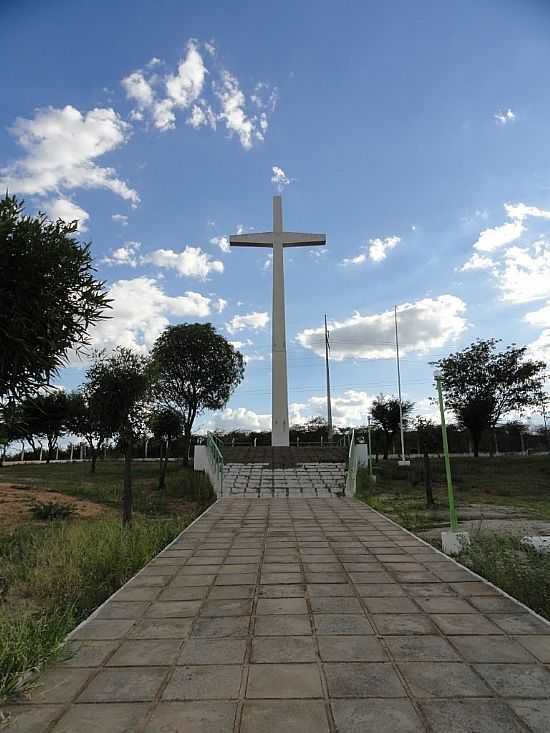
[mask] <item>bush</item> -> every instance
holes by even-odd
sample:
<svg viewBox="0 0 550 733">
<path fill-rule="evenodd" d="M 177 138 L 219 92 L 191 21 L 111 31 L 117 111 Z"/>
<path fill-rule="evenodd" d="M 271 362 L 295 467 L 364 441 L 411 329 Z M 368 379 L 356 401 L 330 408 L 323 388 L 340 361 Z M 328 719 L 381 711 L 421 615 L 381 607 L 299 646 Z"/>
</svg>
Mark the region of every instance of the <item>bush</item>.
<svg viewBox="0 0 550 733">
<path fill-rule="evenodd" d="M 34 518 L 40 520 L 47 520 L 51 521 L 58 520 L 65 520 L 72 516 L 76 513 L 76 508 L 74 504 L 66 504 L 53 501 L 45 502 L 35 501 L 31 509 L 31 513 Z"/>
</svg>

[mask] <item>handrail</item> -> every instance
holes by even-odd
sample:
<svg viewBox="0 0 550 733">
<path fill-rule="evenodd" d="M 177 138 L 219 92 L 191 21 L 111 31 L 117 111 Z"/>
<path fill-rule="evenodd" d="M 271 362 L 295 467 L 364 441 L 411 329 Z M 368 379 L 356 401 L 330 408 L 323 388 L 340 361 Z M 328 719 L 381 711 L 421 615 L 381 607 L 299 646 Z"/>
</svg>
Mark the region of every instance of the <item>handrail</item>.
<svg viewBox="0 0 550 733">
<path fill-rule="evenodd" d="M 355 429 L 353 429 L 350 438 L 348 457 L 348 469 L 346 479 L 345 495 L 354 496 L 356 492 L 356 483 L 358 463 L 358 458 L 355 440 Z"/>
<path fill-rule="evenodd" d="M 207 432 L 207 450 L 210 460 L 213 465 L 219 485 L 219 493 L 221 497 L 223 494 L 224 464 L 223 455 L 217 438 L 213 433 Z"/>
</svg>

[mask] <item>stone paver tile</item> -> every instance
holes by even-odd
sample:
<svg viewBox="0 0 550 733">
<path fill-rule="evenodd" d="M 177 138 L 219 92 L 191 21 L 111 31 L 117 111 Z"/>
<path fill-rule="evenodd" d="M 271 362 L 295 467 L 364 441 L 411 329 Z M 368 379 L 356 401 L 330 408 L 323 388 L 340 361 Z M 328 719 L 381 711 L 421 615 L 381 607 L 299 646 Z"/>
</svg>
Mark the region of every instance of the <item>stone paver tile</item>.
<svg viewBox="0 0 550 733">
<path fill-rule="evenodd" d="M 393 570 L 393 574 L 396 580 L 401 583 L 421 583 L 433 581 L 438 579 L 432 573 L 428 571 L 402 572 Z"/>
<path fill-rule="evenodd" d="M 373 636 L 350 636 L 319 636 L 318 640 L 321 658 L 324 662 L 356 662 L 365 661 L 374 662 L 387 660 L 387 656 L 379 640 Z"/>
<path fill-rule="evenodd" d="M 54 733 L 96 733 L 100 731 L 104 733 L 126 733 L 137 730 L 139 726 L 146 717 L 148 705 L 141 703 L 119 703 L 107 704 L 97 703 L 93 704 L 78 704 L 71 707 L 54 728 Z"/>
<path fill-rule="evenodd" d="M 125 586 L 117 592 L 113 600 L 120 601 L 152 601 L 158 596 L 162 589 L 158 587 L 127 587 Z"/>
<path fill-rule="evenodd" d="M 191 630 L 193 618 L 179 618 L 177 619 L 150 619 L 142 621 L 133 628 L 127 638 L 140 639 L 182 639 L 187 638 Z"/>
<path fill-rule="evenodd" d="M 413 614 L 419 611 L 418 607 L 411 599 L 404 597 L 392 597 L 388 598 L 363 598 L 364 602 L 369 612 L 379 614 L 383 613 L 396 614 Z"/>
<path fill-rule="evenodd" d="M 474 596 L 492 596 L 499 595 L 498 591 L 483 581 L 473 580 L 465 582 L 453 582 L 449 584 L 455 593 L 465 597 Z"/>
<path fill-rule="evenodd" d="M 320 583 L 347 584 L 349 581 L 348 575 L 343 572 L 305 572 L 305 578 L 306 582 L 311 584 Z"/>
<path fill-rule="evenodd" d="M 393 699 L 389 705 L 387 700 L 364 699 L 366 700 L 338 700 L 331 702 L 338 733 L 364 733 L 372 731 L 378 733 L 424 733 L 425 728 L 409 700 Z"/>
<path fill-rule="evenodd" d="M 256 663 L 280 663 L 303 662 L 312 662 L 316 660 L 316 653 L 313 638 L 312 636 L 290 636 L 286 637 L 282 636 L 266 636 L 253 638 L 252 645 L 251 662 Z"/>
<path fill-rule="evenodd" d="M 314 563 L 308 562 L 310 563 L 304 563 L 304 568 L 307 573 L 343 573 L 344 569 L 340 563 L 336 562 L 326 562 Z"/>
<path fill-rule="evenodd" d="M 179 649 L 180 642 L 172 640 L 129 640 L 124 642 L 105 665 L 111 667 L 118 666 L 163 666 L 175 664 Z"/>
<path fill-rule="evenodd" d="M 484 635 L 482 636 L 455 636 L 451 637 L 452 643 L 458 650 L 466 662 L 507 663 L 535 662 L 535 659 L 521 645 L 505 636 L 496 636 Z"/>
<path fill-rule="evenodd" d="M 260 580 L 261 584 L 304 584 L 304 577 L 302 573 L 296 573 L 272 572 L 268 573 L 262 572 Z"/>
<path fill-rule="evenodd" d="M 257 615 L 276 614 L 306 614 L 308 611 L 305 599 L 301 598 L 260 598 L 257 603 L 256 612 Z"/>
<path fill-rule="evenodd" d="M 47 729 L 49 724 L 59 717 L 63 709 L 63 705 L 6 705 L 1 707 L 1 711 L 7 721 L 3 729 L 8 733 L 42 733 Z"/>
<path fill-rule="evenodd" d="M 508 706 L 501 701 L 493 699 L 447 700 L 438 699 L 422 701 L 420 705 L 430 725 L 430 730 L 434 733 L 525 733 L 525 729 L 517 720 Z"/>
<path fill-rule="evenodd" d="M 409 686 L 413 695 L 417 698 L 450 698 L 491 696 L 491 690 L 467 664 L 450 662 L 400 662 L 399 667 Z"/>
<path fill-rule="evenodd" d="M 161 592 L 157 599 L 159 602 L 176 601 L 191 601 L 204 599 L 207 595 L 209 590 L 207 586 L 185 587 L 178 586 L 176 587 L 169 586 Z"/>
<path fill-rule="evenodd" d="M 250 664 L 246 694 L 247 698 L 315 698 L 323 695 L 319 670 L 316 664 Z"/>
<path fill-rule="evenodd" d="M 546 635 L 550 634 L 550 624 L 542 620 L 531 614 L 527 613 L 503 614 L 491 614 L 489 617 L 498 627 L 507 633 L 516 635 L 525 634 L 537 634 Z"/>
<path fill-rule="evenodd" d="M 428 613 L 454 614 L 455 613 L 478 613 L 478 611 L 463 598 L 444 596 L 434 597 L 417 598 L 416 602 L 421 609 Z"/>
<path fill-rule="evenodd" d="M 171 580 L 170 587 L 184 587 L 207 586 L 211 586 L 217 576 L 213 575 L 193 575 L 181 574 L 176 576 Z"/>
<path fill-rule="evenodd" d="M 362 613 L 363 611 L 360 603 L 356 598 L 343 596 L 345 597 L 315 597 L 310 600 L 313 612 L 318 613 Z"/>
<path fill-rule="evenodd" d="M 436 583 L 403 583 L 401 586 L 405 593 L 406 593 L 414 599 L 418 597 L 423 597 L 456 596 L 456 593 L 450 585 L 442 582 Z"/>
<path fill-rule="evenodd" d="M 150 576 L 171 576 L 175 574 L 181 566 L 173 565 L 167 565 L 164 563 L 155 564 L 151 562 L 149 565 L 142 569 L 139 573 L 137 577 Z"/>
<path fill-rule="evenodd" d="M 205 665 L 216 664 L 243 664 L 247 644 L 247 639 L 211 639 L 193 638 L 185 642 L 177 663 L 180 665 L 196 665 L 201 664 Z"/>
<path fill-rule="evenodd" d="M 228 617 L 201 617 L 196 620 L 191 635 L 193 637 L 206 637 L 217 638 L 242 637 L 247 635 L 250 621 L 250 616 L 230 616 Z"/>
<path fill-rule="evenodd" d="M 201 606 L 202 600 L 196 601 L 174 601 L 156 602 L 152 604 L 147 611 L 146 616 L 149 618 L 177 618 L 192 617 L 196 616 Z"/>
<path fill-rule="evenodd" d="M 352 697 L 357 698 L 366 698 L 370 697 L 383 698 L 406 697 L 405 691 L 391 663 L 380 663 L 370 662 L 368 663 L 335 663 L 325 664 L 324 668 L 330 696 L 338 698 Z"/>
<path fill-rule="evenodd" d="M 379 597 L 383 598 L 388 597 L 395 597 L 404 596 L 405 592 L 399 584 L 394 582 L 390 583 L 377 583 L 357 584 L 356 588 L 359 595 L 365 598 L 372 598 Z"/>
<path fill-rule="evenodd" d="M 378 571 L 372 572 L 353 572 L 349 574 L 354 584 L 373 583 L 388 583 L 394 580 L 390 574 Z"/>
<path fill-rule="evenodd" d="M 149 604 L 145 601 L 127 602 L 110 601 L 103 606 L 95 616 L 96 619 L 139 619 L 144 613 Z"/>
<path fill-rule="evenodd" d="M 211 701 L 207 702 L 188 701 L 186 702 L 162 702 L 156 707 L 144 733 L 232 733 L 236 714 L 236 703 Z"/>
<path fill-rule="evenodd" d="M 209 600 L 201 607 L 201 616 L 219 617 L 238 616 L 243 616 L 251 613 L 252 601 L 247 599 L 219 599 L 214 600 Z"/>
<path fill-rule="evenodd" d="M 493 635 L 502 633 L 497 626 L 480 614 L 432 614 L 431 618 L 446 635 L 463 635 L 467 634 L 476 635 Z"/>
<path fill-rule="evenodd" d="M 227 573 L 229 574 L 218 575 L 215 582 L 215 585 L 224 586 L 233 586 L 237 585 L 239 586 L 256 583 L 256 573 Z"/>
<path fill-rule="evenodd" d="M 518 604 L 513 600 L 504 596 L 470 596 L 468 600 L 475 608 L 484 613 L 517 613 L 518 609 Z"/>
<path fill-rule="evenodd" d="M 307 590 L 310 597 L 327 597 L 350 596 L 354 596 L 355 594 L 352 586 L 346 583 L 341 584 L 323 583 L 311 584 L 307 585 Z"/>
<path fill-rule="evenodd" d="M 165 586 L 171 580 L 171 576 L 167 576 L 157 575 L 153 576 L 140 574 L 128 582 L 125 587 L 133 589 L 140 587 L 157 587 L 159 588 Z"/>
<path fill-rule="evenodd" d="M 274 615 L 272 616 L 260 616 L 256 617 L 254 632 L 254 636 L 278 636 L 307 635 L 312 633 L 308 615 Z"/>
<path fill-rule="evenodd" d="M 388 636 L 384 639 L 393 658 L 398 661 L 460 661 L 460 657 L 450 644 L 443 638 L 439 636 L 421 635 L 409 635 L 407 636 Z"/>
<path fill-rule="evenodd" d="M 516 713 L 529 727 L 532 733 L 548 733 L 550 717 L 550 700 L 513 700 L 508 702 Z M 512 727 L 510 730 L 515 731 Z"/>
<path fill-rule="evenodd" d="M 522 635 L 517 637 L 517 641 L 539 660 L 547 664 L 550 664 L 550 636 L 535 635 L 535 636 Z"/>
<path fill-rule="evenodd" d="M 134 620 L 102 620 L 93 618 L 85 623 L 72 634 L 71 638 L 78 640 L 108 640 L 119 639 L 125 636 L 135 622 Z"/>
<path fill-rule="evenodd" d="M 254 702 L 246 701 L 244 705 L 240 732 L 245 733 L 329 733 L 329 728 L 325 706 L 322 701 L 314 700 L 287 700 L 283 701 L 260 701 Z"/>
<path fill-rule="evenodd" d="M 241 666 L 227 665 L 212 665 L 185 666 L 177 667 L 162 695 L 162 700 L 201 700 L 205 699 L 214 700 L 226 700 L 238 698 L 242 671 Z"/>
<path fill-rule="evenodd" d="M 297 573 L 301 572 L 301 568 L 299 563 L 276 563 L 264 562 L 262 566 L 262 574 L 271 573 L 279 573 L 284 572 Z"/>
<path fill-rule="evenodd" d="M 236 564 L 232 564 L 222 565 L 218 571 L 218 575 L 237 574 L 256 574 L 258 567 L 258 563 Z"/>
<path fill-rule="evenodd" d="M 379 633 L 389 635 L 393 634 L 397 635 L 414 634 L 435 634 L 438 630 L 428 615 L 421 614 L 376 614 L 371 617 Z"/>
<path fill-rule="evenodd" d="M 238 585 L 236 586 L 213 586 L 210 591 L 208 597 L 209 600 L 236 599 L 242 598 L 244 599 L 251 598 L 254 593 L 254 585 Z"/>
<path fill-rule="evenodd" d="M 90 668 L 81 669 L 77 668 L 55 667 L 49 669 L 40 677 L 36 687 L 32 688 L 30 695 L 30 702 L 35 703 L 65 703 L 73 700 L 84 686 L 86 682 L 96 671 Z"/>
<path fill-rule="evenodd" d="M 541 665 L 533 664 L 476 664 L 475 667 L 478 672 L 497 693 L 505 697 L 548 698 L 550 691 L 550 671 Z"/>
<path fill-rule="evenodd" d="M 68 655 L 66 659 L 62 659 L 59 666 L 70 667 L 99 667 L 118 645 L 119 641 L 69 641 L 66 646 L 64 653 Z"/>
<path fill-rule="evenodd" d="M 265 585 L 259 586 L 259 598 L 304 598 L 306 593 L 305 585 L 301 584 L 281 584 L 279 585 Z"/>
<path fill-rule="evenodd" d="M 374 633 L 371 625 L 364 614 L 342 614 L 337 613 L 333 614 L 314 614 L 314 622 L 318 635 L 347 635 L 372 634 Z"/>
<path fill-rule="evenodd" d="M 161 686 L 167 674 L 167 669 L 163 667 L 152 667 L 140 667 L 108 668 L 101 670 L 91 681 L 78 698 L 78 702 L 128 702 L 151 701 Z"/>
</svg>

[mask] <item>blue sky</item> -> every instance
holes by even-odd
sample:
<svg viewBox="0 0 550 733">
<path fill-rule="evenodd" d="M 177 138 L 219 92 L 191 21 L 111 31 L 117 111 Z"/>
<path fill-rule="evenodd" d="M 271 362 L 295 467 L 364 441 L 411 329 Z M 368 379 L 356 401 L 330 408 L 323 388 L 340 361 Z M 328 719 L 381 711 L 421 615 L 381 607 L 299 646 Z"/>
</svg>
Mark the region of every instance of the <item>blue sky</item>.
<svg viewBox="0 0 550 733">
<path fill-rule="evenodd" d="M 179 1 L 74 3 L 54 0 L 0 5 L 0 41 L 6 60 L 0 121 L 0 187 L 25 197 L 28 209 L 80 220 L 82 239 L 91 240 L 98 267 L 114 298 L 113 318 L 92 334 L 96 346 L 128 345 L 145 350 L 168 322 L 210 320 L 249 357 L 245 379 L 223 415 L 203 417 L 202 424 L 230 427 L 269 427 L 271 270 L 265 250 L 227 250 L 225 237 L 234 232 L 271 229 L 271 195 L 283 191 L 286 229 L 327 232 L 328 246 L 322 254 L 305 248 L 286 250 L 287 326 L 291 420 L 324 413 L 324 369 L 318 333 L 325 311 L 332 327 L 334 414 L 340 423 L 362 423 L 374 394 L 396 392 L 391 309 L 398 304 L 404 393 L 426 413 L 432 389 L 430 361 L 483 336 L 529 344 L 533 355 L 550 360 L 550 168 L 548 158 L 550 5 L 540 0 L 389 1 L 261 3 L 193 5 Z M 83 370 L 74 367 L 63 372 L 59 381 L 69 388 L 79 384 Z"/>
</svg>

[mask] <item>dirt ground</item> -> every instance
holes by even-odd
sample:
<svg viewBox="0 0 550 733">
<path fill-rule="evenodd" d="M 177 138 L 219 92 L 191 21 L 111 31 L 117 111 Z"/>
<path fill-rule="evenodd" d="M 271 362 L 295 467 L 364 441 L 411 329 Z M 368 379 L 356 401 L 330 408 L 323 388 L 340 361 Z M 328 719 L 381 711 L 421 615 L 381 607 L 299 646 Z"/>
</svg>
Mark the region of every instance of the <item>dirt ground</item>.
<svg viewBox="0 0 550 733">
<path fill-rule="evenodd" d="M 534 518 L 533 513 L 526 513 L 515 507 L 477 504 L 479 505 L 466 506 L 458 508 L 459 520 L 459 529 L 468 531 L 473 534 L 481 530 L 489 530 L 499 534 L 513 534 L 545 536 L 550 535 L 550 520 Z M 427 539 L 434 539 L 439 538 L 442 528 L 435 528 L 417 533 Z M 438 511 L 433 513 L 439 517 L 447 519 L 447 513 L 443 511 Z"/>
<path fill-rule="evenodd" d="M 73 505 L 77 516 L 86 519 L 99 517 L 108 513 L 108 509 L 96 503 L 67 496 L 58 492 L 7 483 L 0 483 L 0 530 L 11 529 L 21 524 L 32 520 L 31 509 L 35 502 L 55 502 L 60 504 Z"/>
</svg>

